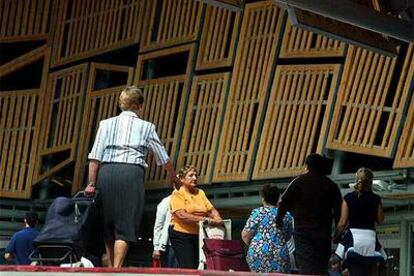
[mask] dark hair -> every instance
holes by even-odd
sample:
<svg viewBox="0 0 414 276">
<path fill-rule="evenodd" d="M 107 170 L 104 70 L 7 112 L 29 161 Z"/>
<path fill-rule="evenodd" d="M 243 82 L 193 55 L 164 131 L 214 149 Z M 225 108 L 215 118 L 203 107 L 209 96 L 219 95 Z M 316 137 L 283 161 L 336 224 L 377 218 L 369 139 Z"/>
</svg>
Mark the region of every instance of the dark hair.
<svg viewBox="0 0 414 276">
<path fill-rule="evenodd" d="M 263 198 L 266 203 L 273 205 L 277 205 L 279 199 L 280 193 L 277 187 L 269 184 L 267 184 L 263 186 L 262 193 Z"/>
<path fill-rule="evenodd" d="M 25 217 L 26 221 L 26 222 L 30 227 L 34 227 L 38 221 L 38 214 L 35 212 L 27 212 Z"/>
<path fill-rule="evenodd" d="M 309 171 L 325 174 L 326 171 L 327 161 L 322 155 L 315 153 L 311 153 L 313 154 L 308 155 L 305 160 L 305 163 L 309 170 Z"/>
</svg>

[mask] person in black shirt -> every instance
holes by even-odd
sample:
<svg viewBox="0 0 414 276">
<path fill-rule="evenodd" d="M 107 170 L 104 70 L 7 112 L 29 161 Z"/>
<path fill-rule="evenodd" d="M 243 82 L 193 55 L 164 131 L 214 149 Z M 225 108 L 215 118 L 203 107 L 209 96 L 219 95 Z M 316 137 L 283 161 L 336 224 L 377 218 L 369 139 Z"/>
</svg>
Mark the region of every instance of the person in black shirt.
<svg viewBox="0 0 414 276">
<path fill-rule="evenodd" d="M 277 218 L 277 223 L 278 227 L 282 227 L 284 214 L 288 211 L 292 213 L 295 221 L 294 237 L 296 258 L 296 263 L 301 274 L 327 275 L 328 271 L 328 264 L 331 253 L 332 221 L 334 218 L 336 224 L 339 220 L 342 197 L 338 187 L 333 181 L 326 177 L 325 173 L 327 165 L 327 160 L 319 154 L 310 154 L 305 161 L 307 172 L 293 180 L 284 193 L 279 204 L 279 212 Z"/>
<path fill-rule="evenodd" d="M 356 174 L 356 183 L 354 187 L 355 190 L 345 195 L 342 205 L 341 213 L 341 217 L 337 227 L 338 233 L 342 234 L 347 227 L 347 230 L 342 241 L 338 246 L 336 254 L 345 259 L 350 275 L 370 275 L 374 265 L 379 262 L 383 262 L 386 256 L 379 243 L 376 237 L 375 228 L 375 223 L 382 223 L 384 219 L 383 209 L 382 207 L 381 198 L 372 191 L 373 175 L 372 171 L 366 168 L 359 168 Z"/>
</svg>

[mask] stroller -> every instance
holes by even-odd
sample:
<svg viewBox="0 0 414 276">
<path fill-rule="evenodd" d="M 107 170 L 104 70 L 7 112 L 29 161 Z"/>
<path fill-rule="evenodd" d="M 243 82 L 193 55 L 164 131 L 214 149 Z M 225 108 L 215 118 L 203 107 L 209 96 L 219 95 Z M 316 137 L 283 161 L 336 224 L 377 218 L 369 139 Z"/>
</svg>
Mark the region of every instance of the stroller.
<svg viewBox="0 0 414 276">
<path fill-rule="evenodd" d="M 231 240 L 231 220 L 228 219 L 223 221 L 224 223 L 224 227 L 219 227 L 204 225 L 200 222 L 199 224 L 200 230 L 199 234 L 200 254 L 200 262 L 199 269 L 204 269 L 204 263 L 208 270 L 219 270 L 226 271 L 230 270 L 237 271 L 249 271 L 249 269 L 245 259 L 244 249 L 240 240 Z"/>
<path fill-rule="evenodd" d="M 96 235 L 99 236 L 99 232 L 91 231 L 91 228 L 98 226 L 95 222 L 98 215 L 97 212 L 98 208 L 93 208 L 97 198 L 97 194 L 93 197 L 86 197 L 83 192 L 78 192 L 73 198 L 61 197 L 56 198 L 48 209 L 46 217 L 45 224 L 33 244 L 34 250 L 29 257 L 32 261 L 36 261 L 41 265 L 60 265 L 63 263 L 68 263 L 72 264 L 80 261 L 82 256 L 85 256 L 87 252 L 88 240 L 92 238 L 91 234 L 95 235 L 94 239 L 96 240 Z"/>
</svg>

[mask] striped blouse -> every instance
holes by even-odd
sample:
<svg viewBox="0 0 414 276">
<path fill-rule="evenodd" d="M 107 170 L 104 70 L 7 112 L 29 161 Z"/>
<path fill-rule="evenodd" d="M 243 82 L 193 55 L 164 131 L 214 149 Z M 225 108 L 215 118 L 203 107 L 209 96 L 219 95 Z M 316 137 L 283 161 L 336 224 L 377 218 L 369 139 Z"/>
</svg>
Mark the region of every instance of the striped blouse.
<svg viewBox="0 0 414 276">
<path fill-rule="evenodd" d="M 119 116 L 113 117 L 100 122 L 93 147 L 87 158 L 103 162 L 136 164 L 148 167 L 145 160 L 149 150 L 152 152 L 155 158 L 157 165 L 165 165 L 170 159 L 155 130 L 155 126 L 151 123 L 140 119 L 134 112 L 128 111 L 123 111 Z"/>
</svg>

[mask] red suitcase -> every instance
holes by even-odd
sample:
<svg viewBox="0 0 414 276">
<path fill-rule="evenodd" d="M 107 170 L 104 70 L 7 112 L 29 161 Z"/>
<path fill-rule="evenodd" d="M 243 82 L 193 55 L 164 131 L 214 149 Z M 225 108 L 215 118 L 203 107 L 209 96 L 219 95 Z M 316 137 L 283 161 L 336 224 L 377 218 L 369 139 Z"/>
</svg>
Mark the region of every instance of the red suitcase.
<svg viewBox="0 0 414 276">
<path fill-rule="evenodd" d="M 247 265 L 243 248 L 240 240 L 230 240 L 208 239 L 204 239 L 203 251 L 206 257 L 207 270 L 217 270 L 226 271 L 230 270 L 237 271 L 249 271 L 248 265 Z"/>
</svg>

